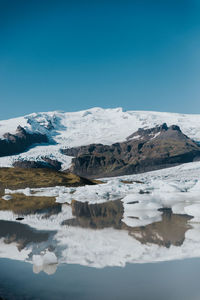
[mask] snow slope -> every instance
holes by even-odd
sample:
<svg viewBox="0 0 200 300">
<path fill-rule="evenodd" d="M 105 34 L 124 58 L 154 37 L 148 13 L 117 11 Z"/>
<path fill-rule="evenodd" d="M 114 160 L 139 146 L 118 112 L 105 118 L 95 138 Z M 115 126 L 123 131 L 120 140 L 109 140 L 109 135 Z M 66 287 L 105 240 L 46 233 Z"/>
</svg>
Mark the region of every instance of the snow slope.
<svg viewBox="0 0 200 300">
<path fill-rule="evenodd" d="M 14 161 L 19 159 L 38 160 L 45 155 L 57 159 L 63 163 L 63 169 L 68 168 L 72 159 L 60 153 L 61 148 L 71 147 L 96 143 L 111 144 L 117 142 L 123 141 L 130 135 L 140 128 L 151 128 L 166 122 L 169 126 L 173 124 L 178 125 L 185 134 L 196 141 L 200 141 L 200 114 L 192 115 L 172 113 L 140 111 L 124 111 L 120 108 L 112 109 L 94 108 L 77 112 L 59 112 L 59 111 L 39 113 L 35 113 L 18 118 L 2 121 L 0 121 L 0 138 L 3 138 L 3 134 L 6 132 L 14 133 L 19 124 L 29 132 L 39 132 L 47 135 L 57 143 L 56 145 L 47 145 L 37 146 L 22 154 L 0 158 L 0 167 L 5 166 L 11 166 Z"/>
</svg>

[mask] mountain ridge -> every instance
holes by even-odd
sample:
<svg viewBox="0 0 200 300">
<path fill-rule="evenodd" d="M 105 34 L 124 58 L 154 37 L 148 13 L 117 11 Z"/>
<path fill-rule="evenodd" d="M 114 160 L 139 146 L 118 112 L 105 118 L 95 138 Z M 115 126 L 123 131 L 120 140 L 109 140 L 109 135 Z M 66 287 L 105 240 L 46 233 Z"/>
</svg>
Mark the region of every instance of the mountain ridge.
<svg viewBox="0 0 200 300">
<path fill-rule="evenodd" d="M 19 125 L 25 129 L 28 134 L 34 133 L 38 133 L 46 136 L 50 142 L 44 146 L 44 144 L 31 146 L 22 153 L 3 157 L 0 157 L 0 167 L 11 167 L 15 162 L 20 160 L 25 161 L 42 161 L 42 157 L 60 162 L 62 166 L 62 170 L 68 169 L 71 165 L 71 157 L 65 155 L 59 150 L 92 144 L 101 143 L 105 145 L 111 145 L 114 143 L 126 141 L 126 138 L 141 128 L 145 129 L 152 128 L 165 122 L 170 126 L 174 124 L 180 127 L 184 134 L 197 142 L 200 142 L 200 114 L 192 115 L 173 113 L 138 111 L 124 111 L 120 108 L 111 109 L 93 108 L 76 112 L 66 112 L 58 111 L 30 114 L 23 117 L 0 121 L 0 141 L 4 139 L 3 135 L 8 132 L 15 135 L 15 131 Z"/>
<path fill-rule="evenodd" d="M 179 164 L 200 160 L 200 146 L 184 134 L 177 125 L 172 125 L 168 127 L 166 123 L 163 124 L 150 129 L 138 129 L 138 131 L 129 136 L 125 142 L 115 143 L 109 146 L 101 144 L 92 144 L 85 146 L 77 147 L 63 150 L 64 154 L 73 156 L 72 164 L 69 170 L 74 173 L 86 177 L 104 177 L 128 175 L 150 171 L 178 165 Z"/>
</svg>

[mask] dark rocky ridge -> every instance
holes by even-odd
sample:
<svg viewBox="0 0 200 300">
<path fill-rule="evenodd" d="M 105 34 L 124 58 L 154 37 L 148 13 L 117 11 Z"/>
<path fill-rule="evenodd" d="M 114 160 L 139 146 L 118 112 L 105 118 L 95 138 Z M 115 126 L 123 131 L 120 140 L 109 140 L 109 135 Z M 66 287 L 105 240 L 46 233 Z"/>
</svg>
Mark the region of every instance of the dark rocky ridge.
<svg viewBox="0 0 200 300">
<path fill-rule="evenodd" d="M 71 156 L 75 156 L 72 161 L 71 171 L 78 175 L 92 178 L 127 175 L 139 173 L 173 166 L 184 163 L 191 162 L 200 158 L 200 147 L 198 144 L 182 133 L 179 127 L 175 125 L 168 127 L 166 123 L 150 129 L 140 129 L 136 132 L 127 138 L 126 142 L 116 143 L 111 145 L 95 144 L 62 150 L 62 153 Z"/>
<path fill-rule="evenodd" d="M 23 127 L 19 126 L 18 125 L 16 132 L 16 134 L 5 133 L 3 137 L 4 137 L 4 139 L 0 139 L 0 157 L 17 154 L 21 153 L 28 149 L 28 148 L 34 144 L 47 143 L 49 143 L 48 137 L 46 135 L 39 133 L 28 133 Z"/>
<path fill-rule="evenodd" d="M 40 161 L 36 161 L 30 160 L 31 161 L 25 160 L 20 160 L 16 161 L 13 163 L 13 167 L 20 168 L 39 168 L 46 168 L 55 170 L 59 171 L 61 168 L 61 163 L 59 161 L 51 159 L 47 157 L 42 157 Z"/>
</svg>

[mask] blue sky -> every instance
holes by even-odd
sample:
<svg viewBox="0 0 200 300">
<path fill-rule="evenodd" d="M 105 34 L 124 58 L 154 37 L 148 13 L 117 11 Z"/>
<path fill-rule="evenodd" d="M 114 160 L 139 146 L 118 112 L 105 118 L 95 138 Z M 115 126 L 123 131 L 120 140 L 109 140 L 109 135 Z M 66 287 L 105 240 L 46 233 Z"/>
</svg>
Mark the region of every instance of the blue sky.
<svg viewBox="0 0 200 300">
<path fill-rule="evenodd" d="M 151 110 L 187 113 L 200 113 L 200 0 L 172 0 L 105 1 L 85 0 L 78 1 L 40 0 L 0 0 L 0 120 L 33 112 L 55 110 L 73 111 L 97 106 L 106 107 L 122 107 L 126 110 Z"/>
</svg>

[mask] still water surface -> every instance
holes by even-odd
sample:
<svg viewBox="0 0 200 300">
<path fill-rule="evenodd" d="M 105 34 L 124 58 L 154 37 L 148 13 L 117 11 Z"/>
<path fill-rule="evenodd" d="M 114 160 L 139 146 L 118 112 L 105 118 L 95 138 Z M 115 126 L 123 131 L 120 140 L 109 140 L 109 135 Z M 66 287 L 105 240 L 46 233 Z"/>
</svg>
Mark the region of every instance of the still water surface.
<svg viewBox="0 0 200 300">
<path fill-rule="evenodd" d="M 92 205 L 85 204 L 75 201 L 72 206 L 61 206 L 57 209 L 43 211 L 20 215 L 22 221 L 0 220 L 0 296 L 4 299 L 47 299 L 58 300 L 62 299 L 77 300 L 123 299 L 148 300 L 200 300 L 200 224 L 190 224 L 190 216 L 173 214 L 170 210 L 160 211 L 160 219 L 145 226 L 129 226 L 123 222 L 123 208 L 120 200 L 107 203 Z M 53 253 L 57 259 L 57 264 L 45 264 L 42 259 L 47 251 Z M 135 223 L 139 218 L 134 213 L 129 216 Z"/>
<path fill-rule="evenodd" d="M 50 276 L 44 273 L 36 274 L 32 273 L 32 266 L 23 262 L 19 262 L 5 259 L 0 259 L 0 294 L 7 299 L 68 299 L 72 299 L 77 300 L 81 299 L 88 300 L 116 299 L 157 300 L 196 300 L 200 299 L 200 287 L 199 283 L 200 273 L 200 259 L 193 259 L 169 262 L 144 264 L 128 264 L 125 268 L 113 267 L 109 267 L 101 269 L 90 268 L 77 265 L 62 265 L 58 267 L 57 272 Z"/>
</svg>

